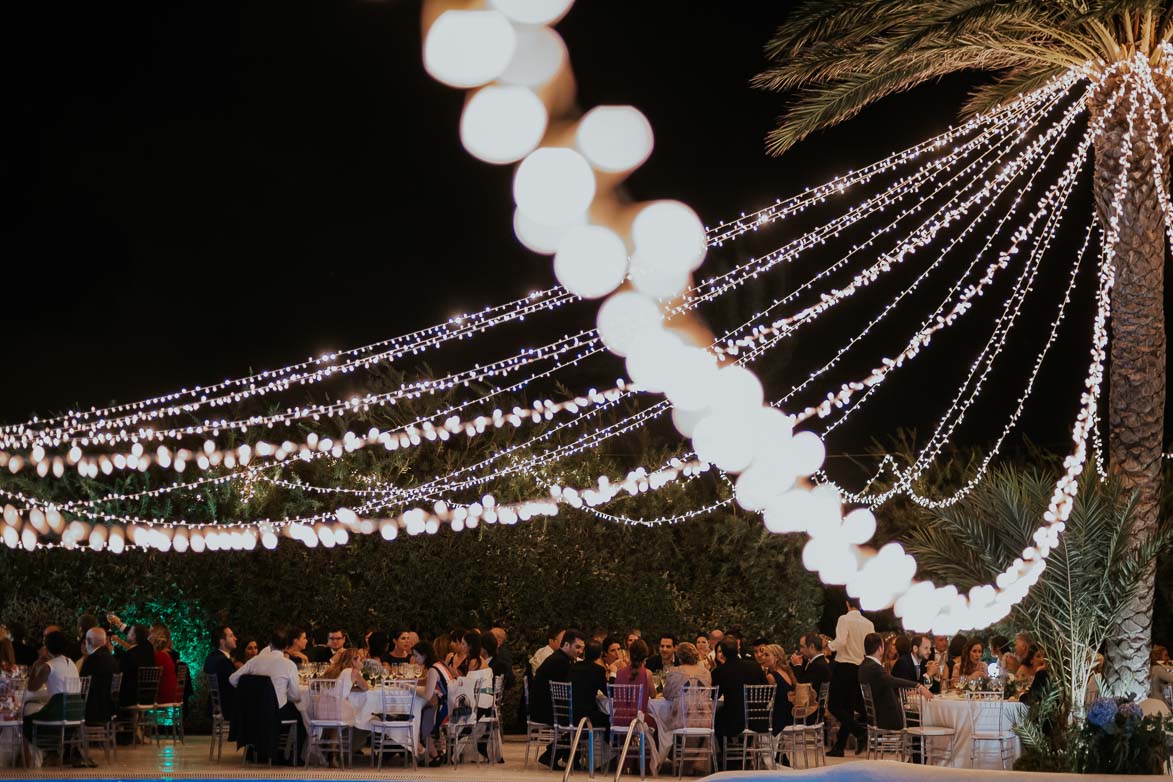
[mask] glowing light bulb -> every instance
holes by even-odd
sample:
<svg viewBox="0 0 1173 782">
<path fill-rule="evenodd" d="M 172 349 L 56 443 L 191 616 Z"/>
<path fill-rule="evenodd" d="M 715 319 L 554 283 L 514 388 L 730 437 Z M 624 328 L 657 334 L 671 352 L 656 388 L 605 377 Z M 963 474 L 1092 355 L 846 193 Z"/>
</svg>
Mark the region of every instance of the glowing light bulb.
<svg viewBox="0 0 1173 782">
<path fill-rule="evenodd" d="M 492 164 L 504 164 L 518 161 L 535 149 L 545 133 L 548 119 L 546 108 L 538 97 L 529 89 L 519 86 L 489 85 L 476 92 L 465 105 L 460 122 L 460 138 L 467 151 L 479 159 Z"/>
<path fill-rule="evenodd" d="M 516 45 L 516 36 L 513 27 L 504 15 L 496 11 L 472 10 L 449 10 L 439 16 L 428 31 L 424 44 L 424 67 L 433 78 L 452 87 L 469 88 L 488 83 L 503 73 L 513 57 Z"/>
<path fill-rule="evenodd" d="M 569 148 L 542 147 L 529 154 L 519 165 L 514 177 L 513 192 L 519 210 L 532 220 L 547 225 L 563 225 L 578 219 L 589 207 L 595 196 L 596 186 L 594 174 L 589 164 L 581 154 Z"/>
<path fill-rule="evenodd" d="M 597 326 L 600 339 L 611 352 L 619 356 L 626 356 L 629 349 L 638 336 L 647 330 L 659 328 L 662 318 L 659 308 L 654 301 L 637 293 L 626 291 L 611 296 L 600 306 L 597 318 Z"/>
<path fill-rule="evenodd" d="M 664 200 L 651 203 L 639 212 L 632 224 L 632 238 L 634 247 L 633 266 L 645 266 L 652 268 L 690 271 L 699 267 L 704 258 L 707 246 L 706 232 L 702 223 L 693 210 L 681 202 L 670 200 Z"/>
<path fill-rule="evenodd" d="M 596 169 L 606 172 L 624 172 L 638 167 L 650 156 L 654 143 L 651 125 L 641 112 L 630 106 L 599 106 L 590 110 L 581 120 L 576 135 L 576 142 L 579 150 Z"/>
<path fill-rule="evenodd" d="M 599 226 L 582 226 L 571 230 L 559 244 L 554 260 L 554 272 L 560 283 L 571 292 L 584 298 L 598 298 L 611 292 L 623 282 L 627 268 L 627 250 L 621 238 L 612 230 Z"/>
<path fill-rule="evenodd" d="M 555 253 L 560 243 L 574 228 L 586 225 L 587 218 L 585 211 L 567 224 L 554 226 L 542 224 L 531 219 L 517 209 L 514 214 L 513 224 L 515 234 L 520 242 L 528 249 L 538 254 L 551 255 Z"/>
<path fill-rule="evenodd" d="M 514 56 L 498 80 L 503 84 L 537 88 L 552 80 L 568 60 L 568 55 L 565 43 L 557 32 L 547 27 L 524 27 L 516 29 L 516 44 Z"/>
</svg>

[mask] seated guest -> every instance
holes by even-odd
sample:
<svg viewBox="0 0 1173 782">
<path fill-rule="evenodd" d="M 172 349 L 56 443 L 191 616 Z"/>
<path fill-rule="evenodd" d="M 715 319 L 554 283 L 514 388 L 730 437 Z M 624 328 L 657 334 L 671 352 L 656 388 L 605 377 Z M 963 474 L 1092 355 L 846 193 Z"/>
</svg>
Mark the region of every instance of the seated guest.
<svg viewBox="0 0 1173 782">
<path fill-rule="evenodd" d="M 233 660 L 234 666 L 238 669 L 259 653 L 259 645 L 256 639 L 248 639 L 245 643 L 241 644 L 238 643 L 236 653 Z"/>
<path fill-rule="evenodd" d="M 79 675 L 91 677 L 86 703 L 85 719 L 86 724 L 96 726 L 104 725 L 117 712 L 118 704 L 114 703 L 111 688 L 113 676 L 118 672 L 118 663 L 108 648 L 106 632 L 101 627 L 93 626 L 87 630 L 85 638 L 85 652 Z"/>
<path fill-rule="evenodd" d="M 530 670 L 535 673 L 550 655 L 560 648 L 562 631 L 552 628 L 547 632 L 547 644 L 536 651 L 530 658 Z"/>
<path fill-rule="evenodd" d="M 659 654 L 654 656 L 646 662 L 648 670 L 655 672 L 661 672 L 672 667 L 676 664 L 675 655 L 677 640 L 676 636 L 669 634 L 662 634 L 659 638 Z"/>
<path fill-rule="evenodd" d="M 968 644 L 968 639 L 965 635 L 958 633 L 950 640 L 947 652 L 947 669 L 945 675 L 948 680 L 956 680 L 960 675 L 960 669 L 963 656 L 965 649 Z"/>
<path fill-rule="evenodd" d="M 1031 644 L 1024 656 L 1020 657 L 1020 661 L 1016 673 L 1016 678 L 1024 687 L 1029 687 L 1038 669 L 1038 660 L 1041 659 L 1041 650 L 1039 646 Z"/>
<path fill-rule="evenodd" d="M 761 658 L 766 667 L 767 682 L 775 687 L 774 705 L 772 719 L 773 735 L 778 735 L 784 728 L 793 724 L 793 701 L 795 688 L 798 683 L 796 675 L 789 664 L 783 648 L 776 644 L 768 644 L 762 652 Z"/>
<path fill-rule="evenodd" d="M 760 665 L 751 659 L 743 659 L 738 656 L 736 640 L 729 640 L 734 631 L 730 631 L 717 648 L 717 665 L 711 673 L 713 685 L 718 687 L 719 697 L 724 698 L 724 704 L 717 712 L 715 720 L 716 733 L 718 740 L 739 736 L 745 727 L 744 718 L 744 685 L 768 684 L 765 674 Z"/>
<path fill-rule="evenodd" d="M 456 678 L 453 672 L 436 656 L 434 645 L 420 642 L 413 647 L 412 662 L 426 671 L 423 684 L 417 687 L 417 693 L 424 704 L 421 716 L 420 731 L 420 741 L 426 744 L 429 766 L 439 766 L 444 764 L 445 759 L 439 751 L 441 727 L 448 721 L 448 687 Z"/>
<path fill-rule="evenodd" d="M 647 669 L 646 662 L 651 651 L 643 640 L 636 638 L 627 649 L 629 662 L 618 670 L 615 679 L 615 685 L 623 685 L 642 684 L 643 688 L 639 707 L 645 714 L 645 721 L 655 729 L 655 723 L 648 709 L 648 700 L 655 696 L 655 687 L 651 672 Z"/>
<path fill-rule="evenodd" d="M 483 658 L 483 653 L 481 634 L 473 629 L 465 632 L 460 642 L 458 654 L 460 660 L 457 669 L 462 677 L 489 666 Z"/>
<path fill-rule="evenodd" d="M 325 659 L 321 659 L 311 656 L 311 660 L 318 663 L 334 661 L 344 649 L 348 648 L 348 639 L 345 630 L 337 626 L 329 625 L 326 634 L 326 644 L 325 651 L 320 653 L 320 656 L 325 656 Z"/>
<path fill-rule="evenodd" d="M 235 714 L 233 697 L 234 689 L 229 682 L 229 677 L 237 670 L 231 655 L 236 648 L 236 636 L 229 626 L 219 626 L 213 634 L 214 647 L 205 660 L 203 671 L 210 679 L 215 678 L 218 686 L 222 714 L 230 719 Z M 209 700 L 209 710 L 211 705 Z"/>
<path fill-rule="evenodd" d="M 712 685 L 711 673 L 707 665 L 702 663 L 699 649 L 691 643 L 683 642 L 676 649 L 677 665 L 671 669 L 665 678 L 663 686 L 663 697 L 673 703 L 673 725 L 679 725 L 683 704 L 680 697 L 684 686 L 703 686 L 707 687 Z"/>
<path fill-rule="evenodd" d="M 391 634 L 391 638 L 393 645 L 388 656 L 385 661 L 390 665 L 403 665 L 410 664 L 412 652 L 412 634 L 409 630 L 403 629 L 394 629 Z"/>
<path fill-rule="evenodd" d="M 891 673 L 892 667 L 899 655 L 896 647 L 897 635 L 892 633 L 885 639 L 884 656 L 884 664 L 885 670 Z"/>
<path fill-rule="evenodd" d="M 110 638 L 118 648 L 115 653 L 123 676 L 119 701 L 120 706 L 136 705 L 140 702 L 138 688 L 138 669 L 155 666 L 155 651 L 149 640 L 149 631 L 146 625 L 137 624 L 126 630 L 126 641 L 116 635 Z M 152 694 L 146 692 L 144 699 Z"/>
<path fill-rule="evenodd" d="M 986 665 L 983 661 L 983 644 L 977 640 L 972 640 L 965 647 L 961 660 L 959 676 L 978 677 L 986 675 L 987 671 Z"/>
<path fill-rule="evenodd" d="M 1023 630 L 1015 635 L 1013 646 L 1013 651 L 1020 663 L 1025 662 L 1028 654 L 1034 645 L 1032 636 Z"/>
<path fill-rule="evenodd" d="M 710 649 L 709 654 L 710 662 L 709 666 L 711 670 L 717 664 L 715 658 L 717 645 L 724 639 L 725 635 L 723 630 L 719 629 L 712 629 L 709 634 L 709 645 Z"/>
<path fill-rule="evenodd" d="M 80 669 L 86 655 L 86 635 L 90 629 L 99 625 L 97 617 L 89 613 L 79 616 L 77 626 L 77 634 L 79 655 L 76 661 Z"/>
<path fill-rule="evenodd" d="M 383 666 L 384 670 L 389 673 L 389 668 L 386 664 L 386 659 L 389 654 L 389 640 L 386 634 L 381 631 L 376 631 L 367 637 L 367 648 L 366 659 L 376 661 Z"/>
<path fill-rule="evenodd" d="M 695 643 L 700 659 L 700 663 L 711 670 L 713 664 L 711 652 L 712 651 L 707 634 L 701 633 L 696 636 Z"/>
<path fill-rule="evenodd" d="M 890 673 L 896 677 L 925 684 L 934 692 L 939 691 L 939 680 L 930 685 L 925 681 L 935 679 L 937 672 L 936 662 L 932 657 L 932 640 L 930 636 L 917 635 L 910 638 L 903 635 L 897 637 L 897 648 L 900 654 Z"/>
<path fill-rule="evenodd" d="M 345 649 L 337 655 L 321 675 L 321 679 L 331 679 L 337 682 L 336 688 L 334 693 L 338 698 L 341 705 L 341 719 L 349 723 L 354 721 L 356 715 L 354 707 L 349 700 L 349 696 L 352 691 L 367 691 L 370 687 L 361 673 L 362 659 L 358 649 Z"/>
<path fill-rule="evenodd" d="M 0 638 L 0 672 L 7 673 L 14 673 L 17 667 L 15 649 L 12 641 L 8 638 Z"/>
<path fill-rule="evenodd" d="M 160 636 L 159 640 L 162 645 L 162 650 L 168 654 L 175 668 L 177 679 L 182 670 L 184 683 L 183 690 L 180 694 L 180 699 L 185 705 L 194 692 L 192 680 L 187 664 L 182 660 L 179 654 L 174 648 L 169 628 L 161 624 L 154 627 L 152 631 Z"/>
<path fill-rule="evenodd" d="M 753 641 L 750 646 L 752 657 L 766 672 L 765 652 L 770 643 L 768 639 L 762 638 L 758 638 Z"/>
<path fill-rule="evenodd" d="M 1041 699 L 1049 685 L 1049 677 L 1044 650 L 1041 646 L 1036 646 L 1031 659 L 1033 674 L 1027 691 L 1020 696 L 1020 700 L 1029 705 Z"/>
<path fill-rule="evenodd" d="M 584 717 L 589 717 L 593 727 L 606 727 L 610 724 L 608 714 L 598 707 L 598 694 L 607 695 L 607 673 L 602 661 L 602 644 L 592 641 L 585 645 L 583 660 L 571 665 L 568 679 L 572 686 L 572 720 L 575 725 Z"/>
<path fill-rule="evenodd" d="M 296 627 L 289 631 L 290 643 L 289 647 L 284 651 L 287 658 L 294 662 L 295 666 L 299 668 L 309 663 L 309 659 L 305 652 L 308 642 L 307 632 L 302 628 Z"/>
<path fill-rule="evenodd" d="M 1019 669 L 1019 661 L 1016 655 L 1012 652 L 1005 652 L 1001 657 L 999 662 L 1000 674 L 1005 677 L 1009 677 L 1016 676 Z"/>
<path fill-rule="evenodd" d="M 602 662 L 607 672 L 607 677 L 609 682 L 613 682 L 617 673 L 623 662 L 623 650 L 622 645 L 618 638 L 611 636 L 604 639 L 602 646 Z"/>
<path fill-rule="evenodd" d="M 492 656 L 496 664 L 494 671 L 494 676 L 504 676 L 504 689 L 512 689 L 516 684 L 516 675 L 514 671 L 512 657 L 506 645 L 507 633 L 504 628 L 497 626 L 492 628 L 484 637 L 482 643 L 484 647 L 488 649 L 487 640 L 489 635 L 493 636 L 495 641 L 495 651 Z"/>
<path fill-rule="evenodd" d="M 1164 687 L 1173 685 L 1173 673 L 1163 663 L 1168 663 L 1168 653 L 1165 647 L 1161 645 L 1154 645 L 1151 652 L 1150 687 L 1150 698 L 1164 700 Z"/>
<path fill-rule="evenodd" d="M 170 640 L 165 627 L 158 626 L 149 638 L 154 649 L 154 666 L 161 668 L 156 697 L 156 703 L 163 704 L 180 703 L 183 695 L 178 686 L 175 663 L 168 651 Z"/>
<path fill-rule="evenodd" d="M 305 726 L 297 706 L 303 697 L 295 664 L 285 654 L 292 644 L 286 629 L 280 627 L 271 633 L 269 645 L 265 651 L 259 653 L 230 675 L 229 682 L 235 688 L 243 676 L 253 675 L 268 677 L 271 681 L 276 696 L 278 721 L 285 720 L 296 720 L 297 730 L 297 749 L 295 757 L 301 758 L 306 734 Z"/>
<path fill-rule="evenodd" d="M 546 724 L 553 724 L 553 712 L 549 686 L 551 681 L 564 682 L 569 681 L 569 672 L 571 667 L 585 649 L 585 643 L 580 633 L 574 629 L 568 629 L 561 634 L 562 644 L 559 649 L 548 656 L 536 673 L 534 679 L 534 686 L 531 692 L 534 701 L 531 707 L 532 720 Z"/>
<path fill-rule="evenodd" d="M 927 687 L 914 681 L 895 677 L 885 671 L 880 656 L 883 645 L 883 638 L 875 632 L 865 635 L 864 646 L 865 657 L 858 670 L 859 683 L 870 687 L 875 713 L 877 727 L 888 730 L 901 730 L 904 726 L 903 708 L 897 690 L 903 688 L 915 689 L 922 697 L 931 700 L 933 696 Z"/>
<path fill-rule="evenodd" d="M 492 632 L 481 633 L 480 640 L 482 647 L 482 655 L 485 664 L 493 673 L 494 683 L 499 677 L 502 681 L 502 688 L 507 690 L 509 681 L 513 673 L 507 662 L 501 659 L 497 636 Z"/>
<path fill-rule="evenodd" d="M 27 684 L 27 691 L 32 692 L 45 688 L 49 697 L 46 703 L 35 711 L 29 711 L 38 704 L 33 703 L 26 706 L 24 731 L 26 736 L 32 735 L 32 719 L 45 721 L 60 720 L 64 717 L 64 694 L 68 693 L 67 684 L 69 679 L 79 680 L 79 672 L 76 665 L 69 656 L 69 642 L 64 633 L 59 630 L 54 630 L 45 635 L 43 651 L 31 667 Z"/>
<path fill-rule="evenodd" d="M 831 677 L 830 664 L 824 652 L 824 643 L 819 634 L 811 632 L 804 635 L 800 638 L 799 652 L 802 659 L 802 668 L 794 671 L 798 681 L 810 685 L 817 699 L 821 686 L 825 683 L 829 684 Z M 792 658 L 792 671 L 794 662 Z"/>
<path fill-rule="evenodd" d="M 457 671 L 464 660 L 461 650 L 462 646 L 462 642 L 465 632 L 462 628 L 455 628 L 447 634 L 449 645 L 445 658 L 445 662 L 453 671 Z"/>
<path fill-rule="evenodd" d="M 328 646 L 328 632 L 324 633 L 321 629 L 312 629 L 306 633 L 312 642 L 307 648 L 304 653 L 309 662 L 313 664 L 321 664 L 330 662 L 334 655 L 334 651 Z"/>
<path fill-rule="evenodd" d="M 1007 650 L 1009 639 L 1001 635 L 994 635 L 990 637 L 988 646 L 983 657 L 983 661 L 988 664 L 999 662 L 1002 656 Z"/>
</svg>

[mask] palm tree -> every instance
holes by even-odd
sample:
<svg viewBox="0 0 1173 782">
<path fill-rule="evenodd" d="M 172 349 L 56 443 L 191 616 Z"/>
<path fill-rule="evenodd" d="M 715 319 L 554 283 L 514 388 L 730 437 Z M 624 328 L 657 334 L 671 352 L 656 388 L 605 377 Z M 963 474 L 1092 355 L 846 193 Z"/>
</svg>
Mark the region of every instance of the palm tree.
<svg viewBox="0 0 1173 782">
<path fill-rule="evenodd" d="M 770 66 L 753 80 L 759 88 L 794 93 L 794 100 L 767 139 L 768 152 L 778 155 L 814 131 L 846 120 L 877 99 L 953 72 L 975 70 L 993 72 L 997 78 L 975 90 L 963 110 L 968 115 L 999 106 L 1072 68 L 1090 64 L 1096 87 L 1088 106 L 1106 124 L 1095 144 L 1095 198 L 1098 220 L 1107 230 L 1113 197 L 1122 168 L 1126 144 L 1130 145 L 1126 194 L 1116 213 L 1116 269 L 1109 381 L 1109 453 L 1111 469 L 1126 489 L 1136 491 L 1135 538 L 1151 535 L 1158 522 L 1165 397 L 1166 347 L 1163 302 L 1164 239 L 1154 171 L 1168 172 L 1170 127 L 1158 127 L 1156 149 L 1150 148 L 1144 133 L 1128 134 L 1128 100 L 1105 100 L 1119 85 L 1135 91 L 1129 69 L 1141 59 L 1163 66 L 1167 44 L 1173 37 L 1173 2 L 1147 0 L 807 0 L 794 12 L 766 47 Z M 1147 691 L 1152 612 L 1152 566 L 1142 587 L 1124 613 L 1110 643 L 1108 684 L 1118 693 Z M 1173 106 L 1173 90 L 1168 79 L 1154 71 L 1158 90 Z"/>
</svg>

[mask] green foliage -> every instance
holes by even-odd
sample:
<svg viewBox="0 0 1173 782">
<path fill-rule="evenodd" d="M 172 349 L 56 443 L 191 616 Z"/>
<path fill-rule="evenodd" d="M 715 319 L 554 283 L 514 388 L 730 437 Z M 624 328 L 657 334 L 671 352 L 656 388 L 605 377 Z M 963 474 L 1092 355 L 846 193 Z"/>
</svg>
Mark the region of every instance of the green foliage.
<svg viewBox="0 0 1173 782">
<path fill-rule="evenodd" d="M 1097 701 L 1089 711 L 1088 718 L 1082 727 L 1073 731 L 1072 744 L 1072 770 L 1078 773 L 1160 775 L 1164 773 L 1168 754 L 1166 738 L 1173 729 L 1173 718 L 1157 716 L 1143 716 L 1138 704 L 1104 698 Z"/>
</svg>

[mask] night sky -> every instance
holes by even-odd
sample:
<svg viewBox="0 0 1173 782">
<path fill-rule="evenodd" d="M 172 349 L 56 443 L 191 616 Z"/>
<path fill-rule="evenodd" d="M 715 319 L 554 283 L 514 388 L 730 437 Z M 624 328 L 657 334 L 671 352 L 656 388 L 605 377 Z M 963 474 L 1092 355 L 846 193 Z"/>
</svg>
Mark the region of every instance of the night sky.
<svg viewBox="0 0 1173 782">
<path fill-rule="evenodd" d="M 326 350 L 356 346 L 430 325 L 454 313 L 503 302 L 554 283 L 550 262 L 521 248 L 511 234 L 510 168 L 489 167 L 464 154 L 456 133 L 463 95 L 428 79 L 421 66 L 418 2 L 331 1 L 293 4 L 181 2 L 75 5 L 32 3 L 3 11 L 7 142 L 0 157 L 5 284 L 4 379 L 0 386 L 0 419 L 10 422 L 72 406 L 125 401 L 293 362 Z M 569 44 L 582 106 L 630 102 L 645 112 L 657 133 L 655 155 L 627 184 L 633 199 L 676 197 L 693 205 L 710 226 L 944 131 L 976 77 L 962 75 L 883 102 L 842 127 L 819 134 L 778 160 L 764 155 L 763 138 L 784 106 L 783 97 L 750 89 L 748 80 L 765 65 L 761 49 L 787 11 L 788 3 L 581 0 L 558 28 Z M 962 347 L 945 347 L 872 408 L 830 450 L 850 451 L 903 425 L 924 427 L 946 409 L 951 379 L 967 362 Z M 1090 276 L 1024 423 L 1034 440 L 1061 448 L 1076 410 L 1090 332 Z M 483 358 L 497 358 L 519 344 L 541 345 L 574 325 L 589 323 L 593 305 L 545 323 L 535 318 L 502 345 L 487 344 Z M 1021 383 L 994 376 L 992 405 L 958 435 L 982 443 L 1004 419 Z M 847 308 L 841 321 L 798 341 L 797 353 L 831 352 L 859 319 Z M 837 382 L 859 374 L 908 337 L 907 326 L 849 363 Z M 791 233 L 710 255 L 716 267 L 781 244 Z M 1047 318 L 1026 324 L 1033 339 L 1048 322 L 1056 299 L 1044 299 Z M 599 382 L 622 371 L 616 362 L 603 367 Z M 1087 221 L 1082 206 L 1069 226 L 1074 233 Z"/>
</svg>

